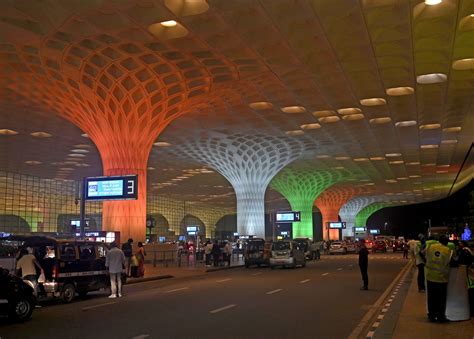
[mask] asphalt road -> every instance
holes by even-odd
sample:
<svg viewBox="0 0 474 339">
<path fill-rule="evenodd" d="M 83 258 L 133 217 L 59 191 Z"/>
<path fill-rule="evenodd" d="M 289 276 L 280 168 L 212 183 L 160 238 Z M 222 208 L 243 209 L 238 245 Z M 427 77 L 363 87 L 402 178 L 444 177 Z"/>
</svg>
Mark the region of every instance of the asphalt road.
<svg viewBox="0 0 474 339">
<path fill-rule="evenodd" d="M 36 310 L 31 320 L 23 324 L 10 324 L 4 321 L 0 323 L 0 339 L 25 338 L 173 338 L 346 338 L 358 324 L 372 304 L 377 300 L 405 265 L 400 253 L 370 254 L 369 259 L 369 291 L 360 291 L 361 279 L 356 255 L 336 256 L 323 256 L 322 260 L 308 263 L 306 267 L 294 269 L 242 268 L 209 273 L 202 277 L 156 281 L 125 286 L 124 297 L 119 299 L 108 299 L 105 293 L 89 296 L 66 305 L 55 302 Z"/>
</svg>

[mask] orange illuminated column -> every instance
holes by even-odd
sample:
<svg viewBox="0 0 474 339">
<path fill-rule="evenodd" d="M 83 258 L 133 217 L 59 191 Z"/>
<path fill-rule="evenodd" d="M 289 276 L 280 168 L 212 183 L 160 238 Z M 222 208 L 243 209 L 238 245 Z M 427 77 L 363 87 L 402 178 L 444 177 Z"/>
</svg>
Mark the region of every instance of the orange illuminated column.
<svg viewBox="0 0 474 339">
<path fill-rule="evenodd" d="M 315 201 L 315 206 L 321 211 L 322 217 L 323 238 L 326 240 L 339 240 L 339 229 L 329 229 L 328 222 L 336 222 L 340 219 L 338 215 L 341 207 L 354 196 L 359 193 L 357 188 L 350 186 L 344 186 L 336 185 L 338 186 L 333 186 L 321 193 Z"/>
</svg>

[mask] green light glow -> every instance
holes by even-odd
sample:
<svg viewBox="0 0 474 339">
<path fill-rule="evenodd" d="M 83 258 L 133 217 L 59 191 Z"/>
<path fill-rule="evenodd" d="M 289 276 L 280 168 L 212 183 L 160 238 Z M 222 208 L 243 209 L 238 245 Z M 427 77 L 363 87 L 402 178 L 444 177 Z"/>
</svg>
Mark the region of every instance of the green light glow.
<svg viewBox="0 0 474 339">
<path fill-rule="evenodd" d="M 289 202 L 293 211 L 301 211 L 301 221 L 297 223 L 293 223 L 293 227 L 292 234 L 294 238 L 299 237 L 304 237 L 313 238 L 313 223 L 312 212 L 315 199 L 328 187 L 337 182 L 347 179 L 349 174 L 345 171 L 319 171 L 308 168 L 300 169 L 286 168 L 275 177 L 269 185 L 282 194 Z"/>
<path fill-rule="evenodd" d="M 372 214 L 381 209 L 390 205 L 389 203 L 385 202 L 378 202 L 367 206 L 364 208 L 357 214 L 355 224 L 356 227 L 365 227 L 368 219 Z"/>
</svg>

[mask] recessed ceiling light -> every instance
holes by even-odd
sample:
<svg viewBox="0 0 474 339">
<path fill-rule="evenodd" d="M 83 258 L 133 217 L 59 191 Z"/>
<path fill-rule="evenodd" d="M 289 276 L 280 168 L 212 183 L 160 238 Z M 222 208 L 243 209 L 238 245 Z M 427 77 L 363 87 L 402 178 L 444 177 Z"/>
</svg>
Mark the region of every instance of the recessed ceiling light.
<svg viewBox="0 0 474 339">
<path fill-rule="evenodd" d="M 474 69 L 474 58 L 466 58 L 468 59 L 463 59 L 454 61 L 452 67 L 455 70 L 470 70 Z"/>
<path fill-rule="evenodd" d="M 340 121 L 340 118 L 337 116 L 328 116 L 326 117 L 322 117 L 317 120 L 321 123 L 332 123 Z"/>
<path fill-rule="evenodd" d="M 404 180 L 408 180 L 408 178 L 406 177 L 399 177 L 396 179 L 400 181 Z"/>
<path fill-rule="evenodd" d="M 385 160 L 385 157 L 377 156 L 379 157 L 370 157 L 370 160 L 375 161 Z"/>
<path fill-rule="evenodd" d="M 174 20 L 167 20 L 169 21 L 164 21 L 159 23 L 164 27 L 170 28 L 171 27 L 175 27 L 177 24 L 178 23 Z"/>
<path fill-rule="evenodd" d="M 420 148 L 423 149 L 435 149 L 439 147 L 439 145 L 435 144 L 427 144 L 423 145 L 420 145 Z"/>
<path fill-rule="evenodd" d="M 311 124 L 304 124 L 299 127 L 303 130 L 317 129 L 321 128 L 321 125 L 317 123 L 313 123 Z"/>
<path fill-rule="evenodd" d="M 147 170 L 155 170 L 155 168 L 153 167 L 147 167 Z"/>
<path fill-rule="evenodd" d="M 69 154 L 66 156 L 70 157 L 75 158 L 81 158 L 86 156 L 84 154 L 80 154 L 74 153 L 73 154 Z"/>
<path fill-rule="evenodd" d="M 393 179 L 388 179 L 384 181 L 387 183 L 397 183 L 397 180 Z"/>
<path fill-rule="evenodd" d="M 409 178 L 419 178 L 422 176 L 418 175 L 410 175 Z"/>
<path fill-rule="evenodd" d="M 14 135 L 18 134 L 18 132 L 10 129 L 0 129 L 0 135 Z"/>
<path fill-rule="evenodd" d="M 388 157 L 398 157 L 403 155 L 400 153 L 386 153 L 385 156 Z"/>
<path fill-rule="evenodd" d="M 438 167 L 443 168 L 448 168 L 452 165 L 448 164 L 441 164 L 443 165 L 438 165 Z"/>
<path fill-rule="evenodd" d="M 446 127 L 448 128 L 443 128 L 443 132 L 451 133 L 454 132 L 459 132 L 463 129 L 460 127 Z"/>
<path fill-rule="evenodd" d="M 349 115 L 345 115 L 341 118 L 344 120 L 349 121 L 361 120 L 365 118 L 366 117 L 362 114 L 350 114 Z"/>
<path fill-rule="evenodd" d="M 406 165 L 412 166 L 416 165 L 420 165 L 420 162 L 407 162 Z"/>
<path fill-rule="evenodd" d="M 71 152 L 76 153 L 89 153 L 89 150 L 83 149 L 72 149 Z"/>
<path fill-rule="evenodd" d="M 300 130 L 293 130 L 289 131 L 286 131 L 285 134 L 291 136 L 300 136 L 304 134 L 304 131 Z"/>
<path fill-rule="evenodd" d="M 433 123 L 435 124 L 424 124 L 419 126 L 419 129 L 422 130 L 426 130 L 437 129 L 441 127 L 441 125 L 437 123 Z"/>
<path fill-rule="evenodd" d="M 153 146 L 160 147 L 167 147 L 171 146 L 171 144 L 167 142 L 159 141 L 161 142 L 157 142 L 153 143 Z"/>
<path fill-rule="evenodd" d="M 431 167 L 437 165 L 434 163 L 425 163 L 427 164 L 423 164 L 420 166 L 425 167 Z"/>
<path fill-rule="evenodd" d="M 63 168 L 59 168 L 59 171 L 66 171 L 64 172 L 69 171 L 73 171 L 74 169 L 75 168 L 64 167 Z"/>
<path fill-rule="evenodd" d="M 33 165 L 37 165 L 42 164 L 40 163 L 42 162 L 33 160 L 29 160 L 24 162 L 26 163 L 24 164 Z"/>
<path fill-rule="evenodd" d="M 389 117 L 381 117 L 379 118 L 374 118 L 369 120 L 369 123 L 372 124 L 383 124 L 391 122 L 391 118 Z"/>
<path fill-rule="evenodd" d="M 441 0 L 425 0 L 425 4 L 428 5 L 436 5 L 441 3 L 443 1 Z"/>
<path fill-rule="evenodd" d="M 332 116 L 336 114 L 336 112 L 331 110 L 323 110 L 319 111 L 316 111 L 312 113 L 315 117 L 319 118 L 323 117 Z"/>
<path fill-rule="evenodd" d="M 90 165 L 86 163 L 75 163 L 75 166 L 80 167 L 90 167 Z"/>
<path fill-rule="evenodd" d="M 46 132 L 34 132 L 30 134 L 31 136 L 41 138 L 47 138 L 52 137 L 52 135 Z"/>
<path fill-rule="evenodd" d="M 316 158 L 319 159 L 326 159 L 331 157 L 328 155 L 323 154 L 321 155 L 317 155 Z"/>
<path fill-rule="evenodd" d="M 402 164 L 405 162 L 402 160 L 398 160 L 394 161 L 389 161 L 389 164 Z"/>
<path fill-rule="evenodd" d="M 399 96 L 410 95 L 414 93 L 414 88 L 410 87 L 394 87 L 390 88 L 387 88 L 386 90 L 386 94 L 390 96 Z"/>
<path fill-rule="evenodd" d="M 334 158 L 336 159 L 334 160 L 348 160 L 351 158 L 347 156 L 338 156 Z"/>
<path fill-rule="evenodd" d="M 209 173 L 207 174 L 211 173 L 214 173 L 214 171 L 206 169 L 204 169 L 199 172 L 204 173 Z"/>
<path fill-rule="evenodd" d="M 395 123 L 395 126 L 398 127 L 407 127 L 416 125 L 418 123 L 414 120 L 408 120 L 406 121 L 400 121 Z"/>
<path fill-rule="evenodd" d="M 89 138 L 89 135 L 85 133 L 80 135 L 83 137 L 88 138 Z"/>
<path fill-rule="evenodd" d="M 345 168 L 342 166 L 334 166 L 336 167 L 330 167 L 333 169 L 338 170 L 342 170 Z"/>
<path fill-rule="evenodd" d="M 91 145 L 85 144 L 78 144 L 73 146 L 76 148 L 91 148 Z"/>
<path fill-rule="evenodd" d="M 363 112 L 358 108 L 340 108 L 342 109 L 338 109 L 337 112 L 342 115 L 355 114 Z"/>
<path fill-rule="evenodd" d="M 293 114 L 298 113 L 303 113 L 307 110 L 304 107 L 300 106 L 289 106 L 281 108 L 281 112 L 282 111 L 285 113 Z"/>
<path fill-rule="evenodd" d="M 258 102 L 250 103 L 249 106 L 251 109 L 258 110 L 262 110 L 269 109 L 273 108 L 273 105 L 269 102 L 261 101 L 263 102 Z"/>
<path fill-rule="evenodd" d="M 383 98 L 368 98 L 360 100 L 361 105 L 366 106 L 377 106 L 384 105 L 386 104 L 386 100 Z"/>
<path fill-rule="evenodd" d="M 433 73 L 429 74 L 426 74 L 417 76 L 417 83 L 422 84 L 433 84 L 445 82 L 447 79 L 447 75 L 443 73 Z"/>
<path fill-rule="evenodd" d="M 369 159 L 364 157 L 359 157 L 361 158 L 354 158 L 352 159 L 356 162 L 360 162 L 369 161 Z"/>
<path fill-rule="evenodd" d="M 448 173 L 448 171 L 446 170 L 437 170 L 436 172 L 437 174 L 441 174 Z"/>
<path fill-rule="evenodd" d="M 454 139 L 449 139 L 445 140 L 442 140 L 441 143 L 444 144 L 454 144 L 458 143 L 458 140 Z"/>
</svg>

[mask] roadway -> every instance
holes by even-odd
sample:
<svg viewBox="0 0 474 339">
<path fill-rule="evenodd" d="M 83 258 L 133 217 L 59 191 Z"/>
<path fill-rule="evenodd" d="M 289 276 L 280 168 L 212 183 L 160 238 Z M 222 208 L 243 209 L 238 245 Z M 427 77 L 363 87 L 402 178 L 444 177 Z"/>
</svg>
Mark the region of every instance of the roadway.
<svg viewBox="0 0 474 339">
<path fill-rule="evenodd" d="M 204 276 L 147 282 L 126 286 L 121 299 L 108 299 L 105 292 L 88 296 L 66 305 L 54 302 L 35 310 L 32 320 L 22 324 L 10 324 L 4 321 L 0 323 L 0 339 L 27 338 L 151 338 L 346 338 L 359 323 L 367 311 L 383 293 L 407 262 L 400 253 L 378 253 L 369 255 L 369 291 L 359 291 L 362 284 L 356 255 L 323 256 L 321 261 L 308 262 L 306 268 L 271 270 L 267 268 L 240 268 L 209 273 Z"/>
</svg>

